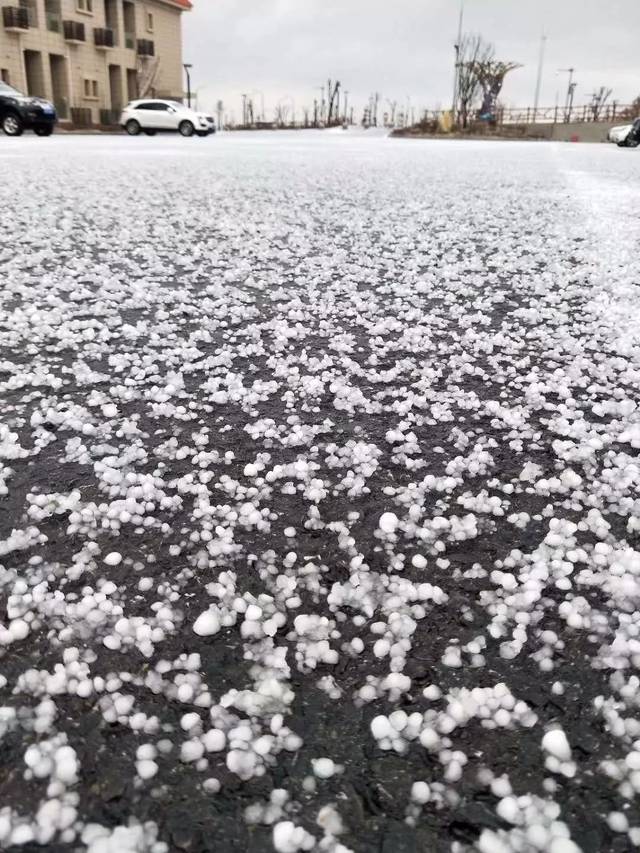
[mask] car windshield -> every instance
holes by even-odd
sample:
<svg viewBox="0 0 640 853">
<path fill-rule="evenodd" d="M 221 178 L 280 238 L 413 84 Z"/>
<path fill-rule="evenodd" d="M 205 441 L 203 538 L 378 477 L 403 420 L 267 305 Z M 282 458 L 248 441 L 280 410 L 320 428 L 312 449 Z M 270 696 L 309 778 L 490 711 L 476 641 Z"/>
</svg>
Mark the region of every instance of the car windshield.
<svg viewBox="0 0 640 853">
<path fill-rule="evenodd" d="M 0 95 L 17 96 L 15 95 L 22 96 L 20 92 L 9 85 L 2 81 L 0 81 Z"/>
</svg>

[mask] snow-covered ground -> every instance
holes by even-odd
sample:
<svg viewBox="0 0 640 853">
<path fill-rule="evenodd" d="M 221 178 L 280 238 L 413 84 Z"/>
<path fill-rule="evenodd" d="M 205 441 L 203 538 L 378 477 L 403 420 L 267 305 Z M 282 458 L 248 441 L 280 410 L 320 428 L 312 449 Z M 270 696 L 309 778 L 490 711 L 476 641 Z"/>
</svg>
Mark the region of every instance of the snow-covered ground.
<svg viewBox="0 0 640 853">
<path fill-rule="evenodd" d="M 545 853 L 629 851 L 640 842 L 640 155 L 612 147 L 495 142 L 428 142 L 312 132 L 293 134 L 228 134 L 206 140 L 89 137 L 0 140 L 2 235 L 0 272 L 0 850 L 108 853 L 190 851 Z"/>
</svg>

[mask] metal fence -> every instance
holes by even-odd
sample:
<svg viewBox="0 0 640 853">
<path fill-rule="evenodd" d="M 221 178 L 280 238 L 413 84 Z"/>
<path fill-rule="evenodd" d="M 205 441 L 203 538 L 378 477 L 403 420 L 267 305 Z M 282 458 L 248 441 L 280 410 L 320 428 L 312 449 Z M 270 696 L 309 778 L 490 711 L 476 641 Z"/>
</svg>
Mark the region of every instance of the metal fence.
<svg viewBox="0 0 640 853">
<path fill-rule="evenodd" d="M 91 127 L 93 123 L 91 109 L 87 108 L 72 107 L 70 111 L 72 124 L 78 127 Z"/>
<path fill-rule="evenodd" d="M 100 109 L 100 125 L 114 127 L 119 125 L 119 121 L 121 110 L 115 109 Z"/>
<path fill-rule="evenodd" d="M 508 109 L 500 109 L 497 123 L 504 124 L 516 123 L 520 124 L 541 123 L 579 123 L 600 122 L 611 123 L 630 115 L 632 109 L 631 105 L 613 102 L 599 107 L 589 104 L 574 106 L 569 109 L 559 106 L 542 108 Z"/>
<path fill-rule="evenodd" d="M 548 124 L 567 123 L 591 123 L 595 122 L 612 123 L 635 117 L 633 105 L 614 102 L 600 107 L 589 104 L 574 106 L 570 109 L 557 105 L 553 107 L 498 108 L 495 122 L 497 126 L 508 125 Z M 440 110 L 427 110 L 422 113 L 421 123 L 437 122 L 448 112 Z M 473 110 L 469 115 L 468 120 L 470 124 L 476 124 L 479 120 Z"/>
</svg>

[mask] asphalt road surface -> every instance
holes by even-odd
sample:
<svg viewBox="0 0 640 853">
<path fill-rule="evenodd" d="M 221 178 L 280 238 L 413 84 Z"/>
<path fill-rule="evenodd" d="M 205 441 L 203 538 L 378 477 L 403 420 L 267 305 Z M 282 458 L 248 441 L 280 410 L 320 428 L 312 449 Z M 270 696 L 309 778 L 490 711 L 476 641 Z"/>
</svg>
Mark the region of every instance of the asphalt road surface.
<svg viewBox="0 0 640 853">
<path fill-rule="evenodd" d="M 610 146 L 397 140 L 341 132 L 229 134 L 207 139 L 69 137 L 0 139 L 0 401 L 0 848 L 4 851 L 332 853 L 509 853 L 625 853 L 640 846 L 640 223 L 640 154 Z"/>
</svg>

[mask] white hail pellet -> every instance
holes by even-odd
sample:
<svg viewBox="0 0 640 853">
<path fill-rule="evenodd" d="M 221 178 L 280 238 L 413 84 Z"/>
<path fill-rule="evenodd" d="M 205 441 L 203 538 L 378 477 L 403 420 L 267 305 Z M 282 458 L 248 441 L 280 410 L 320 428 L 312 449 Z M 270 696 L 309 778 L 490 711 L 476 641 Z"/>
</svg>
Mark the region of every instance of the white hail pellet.
<svg viewBox="0 0 640 853">
<path fill-rule="evenodd" d="M 158 771 L 158 766 L 156 762 L 150 759 L 143 759 L 136 762 L 136 771 L 139 777 L 144 780 L 147 780 L 154 777 Z"/>
<path fill-rule="evenodd" d="M 569 761 L 571 758 L 571 749 L 563 729 L 555 728 L 546 732 L 542 740 L 542 748 L 560 761 Z"/>
<path fill-rule="evenodd" d="M 391 512 L 384 512 L 379 519 L 379 527 L 384 533 L 389 534 L 394 533 L 397 528 L 399 522 L 397 516 Z"/>
<path fill-rule="evenodd" d="M 370 725 L 372 733 L 375 739 L 380 740 L 384 738 L 389 737 L 395 734 L 395 732 L 388 718 L 382 714 L 373 718 Z"/>
<path fill-rule="evenodd" d="M 336 766 L 332 759 L 322 757 L 324 758 L 312 759 L 311 762 L 315 776 L 319 778 L 326 779 L 332 777 L 336 772 Z"/>
<path fill-rule="evenodd" d="M 418 804 L 424 804 L 428 802 L 431 796 L 431 790 L 428 784 L 423 781 L 417 781 L 413 783 L 411 790 L 411 799 Z"/>
<path fill-rule="evenodd" d="M 216 612 L 212 610 L 207 610 L 201 614 L 196 620 L 193 627 L 193 632 L 202 637 L 214 635 L 219 632 L 221 628 L 220 618 Z"/>
</svg>

